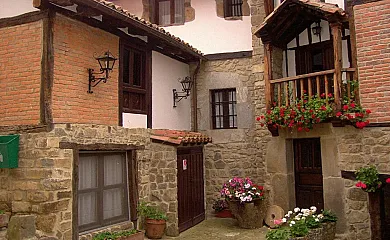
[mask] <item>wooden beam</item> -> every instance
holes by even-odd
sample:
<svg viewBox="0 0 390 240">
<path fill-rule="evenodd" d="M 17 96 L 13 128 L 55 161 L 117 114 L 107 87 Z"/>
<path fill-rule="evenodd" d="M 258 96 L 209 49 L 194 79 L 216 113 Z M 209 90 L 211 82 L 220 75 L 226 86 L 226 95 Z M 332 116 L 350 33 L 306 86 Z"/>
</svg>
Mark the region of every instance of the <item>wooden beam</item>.
<svg viewBox="0 0 390 240">
<path fill-rule="evenodd" d="M 337 110 L 341 109 L 341 102 L 342 98 L 341 94 L 342 76 L 342 36 L 341 31 L 342 27 L 341 23 L 331 23 L 331 29 L 333 42 L 334 58 L 334 71 L 335 69 L 333 81 L 334 89 L 334 95 L 336 107 L 336 111 Z"/>
<path fill-rule="evenodd" d="M 82 16 L 89 17 L 100 16 L 101 14 L 91 8 L 80 5 L 79 4 L 76 8 L 78 14 Z"/>
<path fill-rule="evenodd" d="M 271 85 L 270 81 L 272 78 L 272 62 L 271 58 L 272 54 L 272 45 L 271 47 L 270 43 L 265 43 L 264 46 L 264 72 L 265 90 L 265 94 L 266 108 L 267 110 L 271 109 L 272 104 L 271 102 L 272 98 Z"/>
</svg>

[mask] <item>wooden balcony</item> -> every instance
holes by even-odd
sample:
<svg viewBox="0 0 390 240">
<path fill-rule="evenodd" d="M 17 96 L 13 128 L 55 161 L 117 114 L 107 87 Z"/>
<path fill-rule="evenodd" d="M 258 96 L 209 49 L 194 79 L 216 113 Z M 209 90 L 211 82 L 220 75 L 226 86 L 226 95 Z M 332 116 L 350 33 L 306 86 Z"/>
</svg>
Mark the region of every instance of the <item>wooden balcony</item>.
<svg viewBox="0 0 390 240">
<path fill-rule="evenodd" d="M 274 103 L 272 105 L 280 106 L 285 105 L 285 106 L 294 105 L 305 93 L 310 98 L 316 96 L 320 96 L 324 93 L 327 99 L 330 95 L 334 98 L 334 102 L 336 106 L 340 107 L 342 102 L 345 98 L 356 101 L 356 95 L 357 87 L 353 85 L 355 69 L 353 68 L 345 68 L 341 70 L 342 81 L 340 85 L 336 80 L 334 69 L 318 72 L 283 78 L 270 80 L 271 90 L 267 99 Z"/>
</svg>

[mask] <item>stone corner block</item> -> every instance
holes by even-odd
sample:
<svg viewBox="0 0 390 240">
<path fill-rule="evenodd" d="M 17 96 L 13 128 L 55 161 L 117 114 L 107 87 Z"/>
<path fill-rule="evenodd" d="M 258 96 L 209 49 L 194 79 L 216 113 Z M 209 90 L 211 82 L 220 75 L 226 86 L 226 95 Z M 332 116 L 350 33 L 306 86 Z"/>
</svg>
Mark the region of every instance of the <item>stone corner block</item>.
<svg viewBox="0 0 390 240">
<path fill-rule="evenodd" d="M 36 216 L 32 215 L 13 215 L 10 220 L 8 226 L 7 233 L 8 239 L 17 240 L 31 239 L 35 239 L 36 228 L 35 226 Z"/>
</svg>

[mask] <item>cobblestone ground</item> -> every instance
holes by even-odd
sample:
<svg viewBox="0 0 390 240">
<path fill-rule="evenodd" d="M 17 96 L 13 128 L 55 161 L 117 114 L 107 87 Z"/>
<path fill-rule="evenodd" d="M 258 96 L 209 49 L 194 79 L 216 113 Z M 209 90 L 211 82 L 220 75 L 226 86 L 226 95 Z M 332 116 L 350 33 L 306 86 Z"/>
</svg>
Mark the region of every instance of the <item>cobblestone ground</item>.
<svg viewBox="0 0 390 240">
<path fill-rule="evenodd" d="M 163 239 L 180 240 L 223 240 L 265 240 L 265 235 L 268 229 L 265 227 L 258 229 L 243 229 L 238 226 L 236 220 L 228 218 L 210 218 L 197 225 L 190 229 L 181 233 L 179 237 L 163 237 Z"/>
</svg>

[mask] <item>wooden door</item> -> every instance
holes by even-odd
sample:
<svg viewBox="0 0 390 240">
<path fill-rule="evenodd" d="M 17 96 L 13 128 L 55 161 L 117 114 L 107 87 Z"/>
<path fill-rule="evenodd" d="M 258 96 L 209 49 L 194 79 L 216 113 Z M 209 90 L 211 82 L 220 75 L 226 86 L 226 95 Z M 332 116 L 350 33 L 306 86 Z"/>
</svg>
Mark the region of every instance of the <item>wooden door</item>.
<svg viewBox="0 0 390 240">
<path fill-rule="evenodd" d="M 381 194 L 381 211 L 382 227 L 381 225 L 382 233 L 382 239 L 390 239 L 390 185 L 387 184 L 383 189 L 382 193 Z"/>
<path fill-rule="evenodd" d="M 322 168 L 321 153 L 320 138 L 309 138 L 307 139 L 294 139 L 293 143 L 294 145 L 295 176 L 296 200 L 296 206 L 303 208 L 308 208 L 312 206 L 316 206 L 319 210 L 324 208 L 323 194 L 323 183 Z"/>
<path fill-rule="evenodd" d="M 178 153 L 177 157 L 178 181 L 178 207 L 179 231 L 181 232 L 201 222 L 205 219 L 204 187 L 203 166 L 203 158 L 202 147 L 193 147 L 191 148 L 179 148 L 177 152 Z"/>
</svg>

